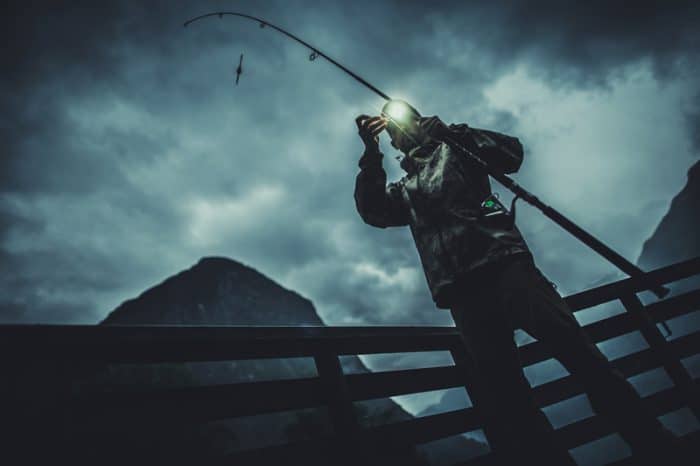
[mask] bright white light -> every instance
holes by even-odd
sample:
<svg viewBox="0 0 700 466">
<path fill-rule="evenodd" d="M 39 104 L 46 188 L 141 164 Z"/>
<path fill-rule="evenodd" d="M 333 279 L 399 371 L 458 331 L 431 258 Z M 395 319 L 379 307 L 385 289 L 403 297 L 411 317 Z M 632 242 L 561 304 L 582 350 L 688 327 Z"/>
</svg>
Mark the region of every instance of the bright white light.
<svg viewBox="0 0 700 466">
<path fill-rule="evenodd" d="M 384 113 L 394 120 L 398 122 L 403 122 L 408 114 L 409 110 L 406 104 L 402 102 L 398 101 L 392 101 L 387 104 Z"/>
</svg>

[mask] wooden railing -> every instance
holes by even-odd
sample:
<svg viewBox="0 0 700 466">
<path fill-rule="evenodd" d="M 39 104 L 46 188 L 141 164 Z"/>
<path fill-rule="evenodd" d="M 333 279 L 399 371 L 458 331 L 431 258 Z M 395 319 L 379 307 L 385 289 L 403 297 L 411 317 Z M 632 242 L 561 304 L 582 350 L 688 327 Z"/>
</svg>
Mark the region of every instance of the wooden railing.
<svg viewBox="0 0 700 466">
<path fill-rule="evenodd" d="M 102 411 L 118 415 L 196 422 L 324 406 L 328 408 L 334 431 L 312 440 L 239 452 L 226 459 L 229 464 L 284 464 L 337 463 L 340 453 L 359 455 L 370 451 L 373 459 L 391 451 L 479 429 L 482 423 L 476 406 L 368 428 L 361 427 L 353 409 L 353 402 L 442 389 L 470 386 L 465 348 L 453 327 L 223 327 L 1 325 L 0 330 L 0 359 L 8 365 L 36 361 L 66 365 L 237 360 L 241 359 L 314 357 L 318 375 L 310 378 L 252 382 L 140 392 L 94 394 L 75 401 L 76 410 Z M 608 302 L 619 301 L 627 312 L 588 324 L 584 327 L 595 343 L 639 330 L 649 347 L 611 362 L 628 377 L 663 366 L 674 385 L 644 399 L 657 416 L 686 406 L 700 419 L 698 385 L 680 361 L 700 352 L 700 328 L 667 341 L 655 324 L 700 310 L 700 288 L 644 306 L 636 294 L 659 284 L 667 284 L 700 274 L 700 257 L 645 274 L 642 278 L 626 279 L 569 296 L 565 299 L 575 312 Z M 455 365 L 372 373 L 344 374 L 339 359 L 341 355 L 435 351 L 450 351 Z M 570 449 L 611 433 L 612 428 L 595 415 L 557 429 L 558 440 Z M 571 375 L 534 387 L 534 395 L 542 408 L 583 393 L 581 387 Z M 550 358 L 543 344 L 534 342 L 519 348 L 524 367 Z M 488 464 L 489 454 L 463 464 Z"/>
</svg>

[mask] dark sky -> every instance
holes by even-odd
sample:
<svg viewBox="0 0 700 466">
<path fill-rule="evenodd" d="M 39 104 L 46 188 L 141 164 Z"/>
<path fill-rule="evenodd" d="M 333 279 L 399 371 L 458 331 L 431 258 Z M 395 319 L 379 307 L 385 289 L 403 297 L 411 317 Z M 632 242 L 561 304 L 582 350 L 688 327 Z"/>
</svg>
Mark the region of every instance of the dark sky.
<svg viewBox="0 0 700 466">
<path fill-rule="evenodd" d="M 241 10 L 288 28 L 357 71 L 390 95 L 410 99 L 425 115 L 439 114 L 446 122 L 463 122 L 519 136 L 527 152 L 518 180 L 633 260 L 685 179 L 685 171 L 699 155 L 698 2 L 479 2 L 354 2 L 277 2 L 119 2 L 21 3 L 11 11 L 3 42 L 11 45 L 2 63 L 2 160 L 0 168 L 0 320 L 4 322 L 96 322 L 120 302 L 208 255 L 225 255 L 248 264 L 312 299 L 328 324 L 450 323 L 446 313 L 433 309 L 408 229 L 378 230 L 363 224 L 354 210 L 352 191 L 361 146 L 353 120 L 358 113 L 376 113 L 383 101 L 322 60 L 309 62 L 307 50 L 270 30 L 236 18 L 213 19 L 182 28 L 184 19 L 216 9 Z M 613 269 L 525 205 L 518 219 L 541 267 L 565 293 L 581 289 L 607 275 Z M 386 165 L 392 179 L 402 174 L 385 139 Z M 239 53 L 245 53 L 245 71 L 239 87 L 232 85 Z"/>
<path fill-rule="evenodd" d="M 353 119 L 359 113 L 377 113 L 383 101 L 322 60 L 309 63 L 307 50 L 272 31 L 236 18 L 213 19 L 182 28 L 185 19 L 213 10 L 236 10 L 259 16 L 292 31 L 346 64 L 389 94 L 409 100 L 426 115 L 439 114 L 445 121 L 502 131 L 520 138 L 526 149 L 525 163 L 515 179 L 633 260 L 684 182 L 686 170 L 700 155 L 699 2 L 534 1 L 354 2 L 38 2 L 22 1 L 7 11 L 3 33 L 0 193 L 0 323 L 96 323 L 122 301 L 209 255 L 224 255 L 243 262 L 312 299 L 323 319 L 330 324 L 451 324 L 448 313 L 434 309 L 409 232 L 405 228 L 381 230 L 365 225 L 356 213 L 352 194 L 361 146 Z M 520 205 L 518 220 L 542 270 L 567 294 L 611 276 L 612 268 L 529 207 Z M 386 139 L 382 140 L 390 179 L 402 176 Z M 238 88 L 233 83 L 239 53 L 245 53 L 245 71 Z"/>
</svg>

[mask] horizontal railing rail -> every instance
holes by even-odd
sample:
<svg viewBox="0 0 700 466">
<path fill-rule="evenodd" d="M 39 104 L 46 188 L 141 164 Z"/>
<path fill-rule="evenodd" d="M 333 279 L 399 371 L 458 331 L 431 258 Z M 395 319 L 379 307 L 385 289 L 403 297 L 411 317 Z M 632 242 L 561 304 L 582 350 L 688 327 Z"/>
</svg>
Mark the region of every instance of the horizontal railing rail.
<svg viewBox="0 0 700 466">
<path fill-rule="evenodd" d="M 198 422 L 318 407 L 328 407 L 335 430 L 324 438 L 234 453 L 232 459 L 254 464 L 262 458 L 288 458 L 315 448 L 316 454 L 333 453 L 335 443 L 347 441 L 348 436 L 371 449 L 389 449 L 400 446 L 420 444 L 481 428 L 482 422 L 475 406 L 369 428 L 360 428 L 352 410 L 352 402 L 458 387 L 470 388 L 470 376 L 464 365 L 464 348 L 461 337 L 453 327 L 310 327 L 156 326 L 0 325 L 0 360 L 12 364 L 35 361 L 50 362 L 72 366 L 103 364 L 140 364 L 278 358 L 313 357 L 319 373 L 314 377 L 179 388 L 166 388 L 132 391 L 64 393 L 76 418 L 95 416 L 121 416 L 190 422 Z M 637 292 L 700 274 L 700 257 L 649 272 L 641 277 L 625 279 L 565 297 L 574 313 L 606 302 L 619 301 L 626 311 L 585 325 L 586 333 L 597 343 L 640 330 L 650 347 L 611 361 L 628 378 L 662 366 L 675 384 L 671 387 L 646 397 L 645 401 L 657 415 L 687 406 L 697 415 L 698 384 L 682 365 L 681 360 L 700 353 L 700 328 L 666 342 L 656 327 L 657 323 L 686 315 L 700 308 L 700 288 L 644 306 L 636 297 Z M 416 352 L 449 350 L 455 361 L 455 366 L 434 367 L 343 375 L 338 358 L 342 355 Z M 596 415 L 556 429 L 558 437 L 567 448 L 573 448 L 610 433 L 612 429 Z M 568 375 L 535 387 L 533 391 L 539 406 L 552 405 L 583 393 L 582 387 L 572 376 Z M 551 358 L 543 344 L 534 341 L 519 348 L 523 367 Z M 318 449 L 319 439 L 326 446 Z"/>
<path fill-rule="evenodd" d="M 115 363 L 146 363 L 212 361 L 263 358 L 311 357 L 320 353 L 331 353 L 342 355 L 444 350 L 460 343 L 458 334 L 450 327 L 289 327 L 205 326 L 157 326 L 17 325 L 1 325 L 0 330 L 0 348 L 21 352 L 12 356 L 27 359 L 56 360 Z"/>
</svg>

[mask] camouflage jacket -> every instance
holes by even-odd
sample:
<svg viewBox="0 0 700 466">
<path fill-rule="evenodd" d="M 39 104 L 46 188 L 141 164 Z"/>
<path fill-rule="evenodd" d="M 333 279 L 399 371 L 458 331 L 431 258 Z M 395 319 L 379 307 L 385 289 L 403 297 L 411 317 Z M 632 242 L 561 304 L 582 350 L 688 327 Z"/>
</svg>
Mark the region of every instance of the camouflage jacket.
<svg viewBox="0 0 700 466">
<path fill-rule="evenodd" d="M 381 153 L 364 153 L 359 162 L 360 171 L 356 178 L 355 199 L 358 212 L 366 223 L 379 228 L 409 225 L 416 245 L 433 299 L 438 307 L 448 308 L 460 287 L 458 283 L 480 266 L 514 254 L 529 253 L 529 249 L 517 228 L 506 230 L 486 225 L 481 216 L 481 204 L 491 193 L 489 178 L 483 169 L 443 143 L 431 142 L 405 158 L 401 164 L 409 173 L 398 181 L 387 184 Z M 495 132 L 471 128 L 465 124 L 448 126 L 463 144 L 490 164 L 507 173 L 513 173 L 519 169 L 523 156 L 522 147 L 518 139 Z M 427 126 L 438 117 L 422 118 Z"/>
</svg>

